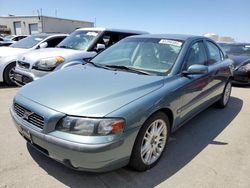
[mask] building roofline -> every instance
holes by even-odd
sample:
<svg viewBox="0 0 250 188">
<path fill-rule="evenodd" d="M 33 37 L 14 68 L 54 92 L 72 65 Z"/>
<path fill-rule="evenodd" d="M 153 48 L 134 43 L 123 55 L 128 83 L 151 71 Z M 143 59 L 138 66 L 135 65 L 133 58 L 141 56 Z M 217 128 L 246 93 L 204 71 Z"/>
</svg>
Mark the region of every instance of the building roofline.
<svg viewBox="0 0 250 188">
<path fill-rule="evenodd" d="M 81 20 L 72 19 L 64 18 L 49 16 L 42 15 L 41 17 L 56 19 L 63 20 L 73 21 L 80 22 L 90 23 L 94 24 L 94 22 Z M 21 16 L 0 16 L 0 18 L 11 18 L 9 19 L 14 18 L 29 18 L 40 17 L 37 15 L 23 15 Z"/>
</svg>

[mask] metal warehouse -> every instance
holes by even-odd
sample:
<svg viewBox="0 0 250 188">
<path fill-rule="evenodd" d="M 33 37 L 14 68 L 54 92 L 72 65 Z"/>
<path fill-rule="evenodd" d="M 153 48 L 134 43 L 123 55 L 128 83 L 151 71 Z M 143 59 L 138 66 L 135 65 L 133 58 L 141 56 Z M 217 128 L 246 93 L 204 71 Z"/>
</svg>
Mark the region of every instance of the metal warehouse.
<svg viewBox="0 0 250 188">
<path fill-rule="evenodd" d="M 0 17 L 0 33 L 3 33 L 19 35 L 26 35 L 44 32 L 45 33 L 57 32 L 62 33 L 69 33 L 73 31 L 78 28 L 89 27 L 94 27 L 94 22 L 76 20 L 66 19 L 56 17 L 44 16 L 3 16 L 5 17 Z"/>
</svg>

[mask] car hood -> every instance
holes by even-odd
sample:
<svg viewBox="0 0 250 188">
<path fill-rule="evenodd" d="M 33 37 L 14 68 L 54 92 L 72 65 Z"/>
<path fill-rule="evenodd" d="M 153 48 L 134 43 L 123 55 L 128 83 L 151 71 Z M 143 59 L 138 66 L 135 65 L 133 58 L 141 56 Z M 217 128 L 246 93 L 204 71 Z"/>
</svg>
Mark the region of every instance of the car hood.
<svg viewBox="0 0 250 188">
<path fill-rule="evenodd" d="M 18 55 L 25 52 L 29 50 L 29 49 L 18 48 L 8 47 L 0 47 L 0 57 L 4 57 L 9 56 Z"/>
<path fill-rule="evenodd" d="M 103 117 L 129 103 L 163 86 L 163 76 L 155 76 L 138 74 L 127 72 L 103 69 L 94 67 L 91 65 L 77 65 L 60 71 L 55 72 L 36 81 L 26 85 L 18 92 L 18 94 L 35 102 L 52 109 L 69 115 L 92 117 Z"/>
<path fill-rule="evenodd" d="M 245 65 L 245 64 L 250 62 L 250 56 L 244 55 L 238 55 L 240 56 L 233 55 L 229 55 L 230 58 L 234 61 L 234 65 L 235 69 L 238 69 L 240 66 Z"/>
<path fill-rule="evenodd" d="M 45 58 L 60 56 L 64 57 L 65 59 L 69 58 L 73 56 L 78 56 L 79 58 L 83 58 L 90 53 L 93 53 L 91 52 L 87 52 L 78 50 L 59 48 L 44 48 L 46 49 L 41 49 L 26 53 L 25 53 L 18 57 L 19 60 L 23 60 L 28 62 L 32 64 L 32 62 L 34 63 L 40 59 Z"/>
</svg>

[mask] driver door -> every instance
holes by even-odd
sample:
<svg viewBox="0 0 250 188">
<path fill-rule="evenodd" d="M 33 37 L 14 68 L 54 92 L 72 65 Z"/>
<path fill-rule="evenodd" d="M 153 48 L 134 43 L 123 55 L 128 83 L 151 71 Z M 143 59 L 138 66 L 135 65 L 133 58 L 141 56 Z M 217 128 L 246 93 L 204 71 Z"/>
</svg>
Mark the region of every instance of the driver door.
<svg viewBox="0 0 250 188">
<path fill-rule="evenodd" d="M 183 78 L 185 83 L 182 89 L 181 106 L 178 110 L 177 113 L 179 113 L 181 122 L 185 121 L 186 120 L 194 115 L 202 108 L 206 92 L 205 88 L 209 83 L 210 78 L 209 77 L 209 72 L 204 74 L 183 75 Z M 183 71 L 188 69 L 191 65 L 195 65 L 197 64 L 202 65 L 206 65 L 207 61 L 207 56 L 205 47 L 203 41 L 195 41 L 191 46 L 188 53 L 183 69 Z"/>
</svg>

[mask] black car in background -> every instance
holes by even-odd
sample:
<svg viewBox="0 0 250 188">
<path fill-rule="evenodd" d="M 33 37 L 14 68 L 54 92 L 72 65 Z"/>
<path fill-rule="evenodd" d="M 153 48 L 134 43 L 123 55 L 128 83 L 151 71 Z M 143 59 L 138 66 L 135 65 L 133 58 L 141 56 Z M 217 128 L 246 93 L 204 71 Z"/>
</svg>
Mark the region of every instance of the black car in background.
<svg viewBox="0 0 250 188">
<path fill-rule="evenodd" d="M 239 84 L 245 84 L 250 85 L 250 43 L 219 43 L 219 44 L 230 58 L 234 60 L 234 78 L 233 82 Z"/>
</svg>

